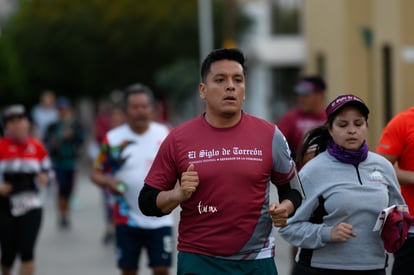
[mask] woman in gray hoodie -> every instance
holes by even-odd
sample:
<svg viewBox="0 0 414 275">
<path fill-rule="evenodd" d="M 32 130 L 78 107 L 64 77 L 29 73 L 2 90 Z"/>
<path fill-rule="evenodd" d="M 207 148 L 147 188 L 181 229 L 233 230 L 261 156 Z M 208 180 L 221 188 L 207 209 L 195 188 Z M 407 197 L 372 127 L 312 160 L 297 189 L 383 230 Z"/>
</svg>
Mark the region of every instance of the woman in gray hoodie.
<svg viewBox="0 0 414 275">
<path fill-rule="evenodd" d="M 398 182 L 393 168 L 390 162 L 378 154 L 369 151 L 366 141 L 369 109 L 361 99 L 353 95 L 341 95 L 330 103 L 326 109 L 328 119 L 324 125 L 309 132 L 305 140 L 302 156 L 311 149 L 315 151 L 315 157 L 308 162 L 301 170 L 299 174 L 305 192 L 306 198 L 293 217 L 288 220 L 288 225 L 279 230 L 282 237 L 293 245 L 299 247 L 293 272 L 294 275 L 344 274 L 349 275 L 356 274 L 385 275 L 385 270 L 387 258 L 382 239 L 378 231 L 373 231 L 378 215 L 383 209 L 394 204 L 399 205 L 406 205 L 400 193 Z"/>
</svg>

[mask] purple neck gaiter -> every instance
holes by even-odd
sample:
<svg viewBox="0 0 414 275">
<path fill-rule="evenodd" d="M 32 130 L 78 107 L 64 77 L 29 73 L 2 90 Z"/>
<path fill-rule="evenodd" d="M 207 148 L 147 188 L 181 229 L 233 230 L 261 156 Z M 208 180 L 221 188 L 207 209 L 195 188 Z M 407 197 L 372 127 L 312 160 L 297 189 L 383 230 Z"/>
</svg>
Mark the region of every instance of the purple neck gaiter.
<svg viewBox="0 0 414 275">
<path fill-rule="evenodd" d="M 368 146 L 365 141 L 363 143 L 360 148 L 356 151 L 349 150 L 345 149 L 334 143 L 332 139 L 331 138 L 328 142 L 327 150 L 329 154 L 330 154 L 340 161 L 346 163 L 356 165 L 363 161 L 367 158 L 369 149 Z"/>
</svg>

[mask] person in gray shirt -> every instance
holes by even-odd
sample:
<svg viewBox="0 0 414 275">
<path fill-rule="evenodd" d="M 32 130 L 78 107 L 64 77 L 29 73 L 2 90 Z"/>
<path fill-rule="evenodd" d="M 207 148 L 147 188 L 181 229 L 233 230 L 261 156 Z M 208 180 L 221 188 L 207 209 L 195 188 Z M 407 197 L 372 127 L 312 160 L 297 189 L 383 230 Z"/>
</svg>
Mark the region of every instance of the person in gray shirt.
<svg viewBox="0 0 414 275">
<path fill-rule="evenodd" d="M 394 204 L 399 205 L 406 205 L 402 197 L 394 169 L 388 160 L 376 153 L 370 152 L 365 140 L 367 132 L 369 109 L 361 99 L 353 95 L 341 95 L 331 102 L 326 108 L 327 122 L 322 126 L 310 131 L 305 139 L 302 156 L 309 150 L 314 150 L 316 156 L 306 163 L 299 173 L 302 182 L 306 197 L 294 216 L 289 219 L 287 226 L 279 229 L 280 235 L 291 244 L 300 248 L 296 256 L 296 263 L 292 274 L 296 275 L 343 274 L 349 275 L 356 274 L 385 275 L 385 270 L 387 258 L 383 243 L 379 232 L 373 230 L 379 213 L 385 208 Z"/>
</svg>

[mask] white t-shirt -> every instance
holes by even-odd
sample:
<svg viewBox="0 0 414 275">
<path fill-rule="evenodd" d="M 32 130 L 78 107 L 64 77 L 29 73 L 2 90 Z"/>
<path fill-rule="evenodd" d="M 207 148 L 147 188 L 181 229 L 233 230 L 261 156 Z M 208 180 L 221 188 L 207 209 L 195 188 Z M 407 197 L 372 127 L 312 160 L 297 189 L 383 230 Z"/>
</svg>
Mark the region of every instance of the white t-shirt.
<svg viewBox="0 0 414 275">
<path fill-rule="evenodd" d="M 138 206 L 138 196 L 144 184 L 144 179 L 151 166 L 157 152 L 164 139 L 169 134 L 169 129 L 160 123 L 152 122 L 148 130 L 142 134 L 138 134 L 132 131 L 130 127 L 126 124 L 120 126 L 108 132 L 101 147 L 100 154 L 96 160 L 95 167 L 107 173 L 108 171 L 116 179 L 125 183 L 126 189 L 124 196 L 117 196 L 114 212 L 115 224 L 125 224 L 136 227 L 150 229 L 159 228 L 165 226 L 172 226 L 173 220 L 171 214 L 161 217 L 151 217 L 143 215 Z"/>
</svg>

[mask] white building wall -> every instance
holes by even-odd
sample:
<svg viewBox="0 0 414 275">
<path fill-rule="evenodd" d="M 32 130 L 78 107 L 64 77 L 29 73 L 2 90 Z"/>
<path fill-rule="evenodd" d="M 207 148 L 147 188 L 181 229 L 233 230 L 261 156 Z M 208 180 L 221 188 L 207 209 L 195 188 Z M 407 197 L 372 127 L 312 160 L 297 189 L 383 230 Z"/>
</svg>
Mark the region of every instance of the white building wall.
<svg viewBox="0 0 414 275">
<path fill-rule="evenodd" d="M 305 43 L 302 36 L 274 36 L 271 32 L 272 11 L 271 4 L 271 0 L 257 0 L 253 1 L 246 1 L 241 4 L 244 12 L 252 19 L 252 26 L 243 36 L 240 47 L 243 49 L 247 57 L 248 75 L 247 81 L 245 110 L 252 114 L 267 120 L 272 120 L 272 94 L 277 91 L 273 90 L 272 68 L 276 67 L 291 66 L 296 66 L 301 67 L 305 61 Z"/>
</svg>

